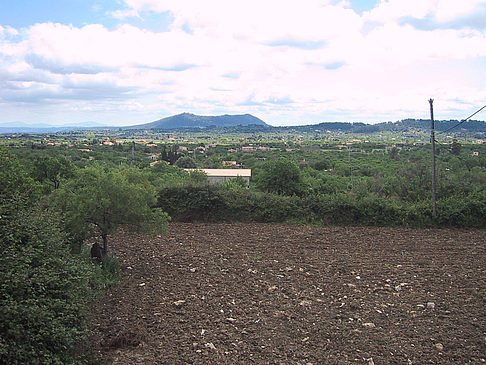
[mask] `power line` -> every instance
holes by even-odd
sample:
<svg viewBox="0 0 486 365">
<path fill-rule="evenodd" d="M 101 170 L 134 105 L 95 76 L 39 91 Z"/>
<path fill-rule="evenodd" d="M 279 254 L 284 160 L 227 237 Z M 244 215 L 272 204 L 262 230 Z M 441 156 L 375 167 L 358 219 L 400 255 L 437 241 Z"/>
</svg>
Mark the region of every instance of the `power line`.
<svg viewBox="0 0 486 365">
<path fill-rule="evenodd" d="M 438 133 L 445 133 L 457 127 L 465 122 L 481 111 L 486 108 L 486 105 L 485 105 L 478 110 L 472 114 L 468 117 L 460 121 L 459 123 L 452 127 L 447 129 L 448 130 L 441 131 Z"/>
</svg>

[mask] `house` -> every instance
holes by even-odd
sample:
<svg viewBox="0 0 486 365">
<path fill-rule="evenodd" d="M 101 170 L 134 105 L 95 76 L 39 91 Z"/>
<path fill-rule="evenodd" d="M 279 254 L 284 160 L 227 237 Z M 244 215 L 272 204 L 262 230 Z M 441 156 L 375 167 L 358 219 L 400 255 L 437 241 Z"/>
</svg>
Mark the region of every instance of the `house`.
<svg viewBox="0 0 486 365">
<path fill-rule="evenodd" d="M 238 177 L 242 177 L 246 182 L 248 188 L 250 183 L 251 173 L 251 169 L 184 169 L 187 171 L 199 171 L 203 172 L 207 175 L 209 184 L 213 184 L 220 183 L 229 180 L 234 179 Z"/>
<path fill-rule="evenodd" d="M 235 161 L 222 161 L 222 165 L 225 166 L 236 166 L 237 164 L 237 162 Z"/>
</svg>

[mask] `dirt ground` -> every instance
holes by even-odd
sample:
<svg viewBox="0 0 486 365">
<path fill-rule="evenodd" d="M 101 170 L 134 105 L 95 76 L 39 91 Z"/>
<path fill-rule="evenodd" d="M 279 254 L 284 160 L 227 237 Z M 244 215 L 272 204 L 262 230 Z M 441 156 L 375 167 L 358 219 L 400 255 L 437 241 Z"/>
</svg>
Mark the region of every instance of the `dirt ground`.
<svg viewBox="0 0 486 365">
<path fill-rule="evenodd" d="M 478 230 L 458 230 L 289 226 L 269 224 L 171 224 L 168 234 L 155 238 L 133 235 L 119 235 L 111 238 L 111 248 L 119 258 L 124 272 L 124 280 L 97 304 L 93 327 L 92 346 L 102 363 L 111 364 L 412 364 L 478 364 L 486 362 L 486 232 Z"/>
</svg>

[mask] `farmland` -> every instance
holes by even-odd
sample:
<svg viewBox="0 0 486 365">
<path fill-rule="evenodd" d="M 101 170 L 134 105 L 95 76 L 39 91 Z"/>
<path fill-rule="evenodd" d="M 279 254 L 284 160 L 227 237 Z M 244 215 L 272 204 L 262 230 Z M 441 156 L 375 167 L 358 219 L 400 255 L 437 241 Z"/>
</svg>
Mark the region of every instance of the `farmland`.
<svg viewBox="0 0 486 365">
<path fill-rule="evenodd" d="M 100 359 L 111 364 L 351 364 L 368 364 L 371 357 L 375 364 L 423 364 L 480 363 L 485 361 L 486 345 L 485 332 L 486 270 L 484 264 L 486 251 L 484 231 L 435 229 L 419 230 L 363 227 L 318 227 L 264 224 L 171 224 L 168 234 L 152 239 L 143 236 L 119 234 L 115 238 L 113 248 L 122 264 L 124 279 L 121 285 L 110 290 L 97 306 L 92 341 Z"/>
</svg>

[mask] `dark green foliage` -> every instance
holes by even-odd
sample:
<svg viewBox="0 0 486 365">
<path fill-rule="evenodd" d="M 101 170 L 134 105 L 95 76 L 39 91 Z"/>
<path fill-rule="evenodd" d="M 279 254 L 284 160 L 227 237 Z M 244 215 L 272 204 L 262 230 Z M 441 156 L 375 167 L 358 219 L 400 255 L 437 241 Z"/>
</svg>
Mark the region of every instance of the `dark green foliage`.
<svg viewBox="0 0 486 365">
<path fill-rule="evenodd" d="M 153 208 L 156 202 L 155 192 L 146 175 L 137 169 L 105 169 L 99 165 L 79 170 L 76 176 L 59 189 L 54 192 L 50 201 L 64 215 L 67 229 L 72 235 L 72 239 L 80 243 L 90 236 L 100 236 L 103 240 L 103 256 L 107 255 L 107 237 L 115 232 L 122 226 L 129 230 L 150 233 L 162 232 L 166 230 L 168 218 L 166 214 L 159 209 Z"/>
<path fill-rule="evenodd" d="M 184 157 L 180 157 L 175 163 L 176 166 L 180 168 L 197 168 L 196 162 L 195 161 L 192 157 L 188 156 L 182 156 Z"/>
<path fill-rule="evenodd" d="M 33 166 L 33 177 L 38 181 L 42 183 L 49 183 L 50 187 L 48 190 L 56 189 L 60 187 L 61 180 L 72 176 L 74 171 L 73 166 L 65 158 L 61 156 L 57 157 L 52 157 L 44 156 L 34 160 Z"/>
<path fill-rule="evenodd" d="M 15 158 L 4 151 L 0 151 L 0 186 L 2 190 L 0 197 L 0 249 L 2 253 L 0 257 L 0 364 L 61 364 L 82 362 L 77 353 L 77 346 L 84 337 L 85 328 L 84 316 L 87 304 L 91 297 L 90 282 L 92 278 L 91 264 L 71 254 L 66 243 L 66 236 L 61 227 L 59 216 L 42 208 L 35 202 L 34 185 L 25 175 Z M 10 178 L 15 184 L 9 183 Z"/>
<path fill-rule="evenodd" d="M 47 363 L 69 363 L 75 359 L 77 344 L 83 339 L 85 328 L 83 320 L 86 306 L 90 296 L 89 283 L 91 276 L 90 265 L 71 255 L 65 243 L 65 239 L 56 218 L 38 210 L 27 211 L 19 211 L 15 217 L 16 225 L 2 226 L 0 270 L 0 363 L 8 364 Z"/>
<path fill-rule="evenodd" d="M 434 221 L 428 201 L 412 204 L 382 197 L 370 195 L 358 198 L 352 194 L 335 194 L 300 197 L 296 196 L 286 196 L 243 189 L 212 185 L 192 186 L 176 186 L 164 188 L 160 191 L 158 205 L 165 208 L 175 221 L 194 222 L 218 222 L 222 221 L 245 222 L 283 222 L 340 225 L 406 226 L 417 227 L 433 226 L 484 227 L 486 220 L 486 195 L 479 195 L 468 200 L 448 199 L 438 201 L 439 215 Z"/>
<path fill-rule="evenodd" d="M 454 139 L 451 145 L 451 152 L 452 154 L 457 156 L 460 155 L 461 149 L 461 145 L 462 144 L 458 143 L 457 139 Z"/>
<path fill-rule="evenodd" d="M 295 162 L 281 157 L 280 159 L 269 161 L 264 164 L 261 172 L 257 175 L 255 183 L 259 189 L 266 192 L 289 196 L 296 195 L 300 195 L 304 193 L 305 189 L 300 169 Z"/>
<path fill-rule="evenodd" d="M 189 222 L 195 221 L 200 222 L 223 220 L 224 213 L 227 209 L 226 204 L 217 186 L 206 184 L 190 184 L 186 185 L 165 187 L 159 193 L 157 206 L 161 208 L 168 213 L 171 218 L 178 221 Z"/>
<path fill-rule="evenodd" d="M 37 189 L 33 180 L 28 175 L 21 166 L 17 158 L 4 149 L 0 149 L 0 202 L 6 199 L 9 199 L 15 196 L 21 196 L 25 199 L 32 199 L 38 195 Z"/>
</svg>

